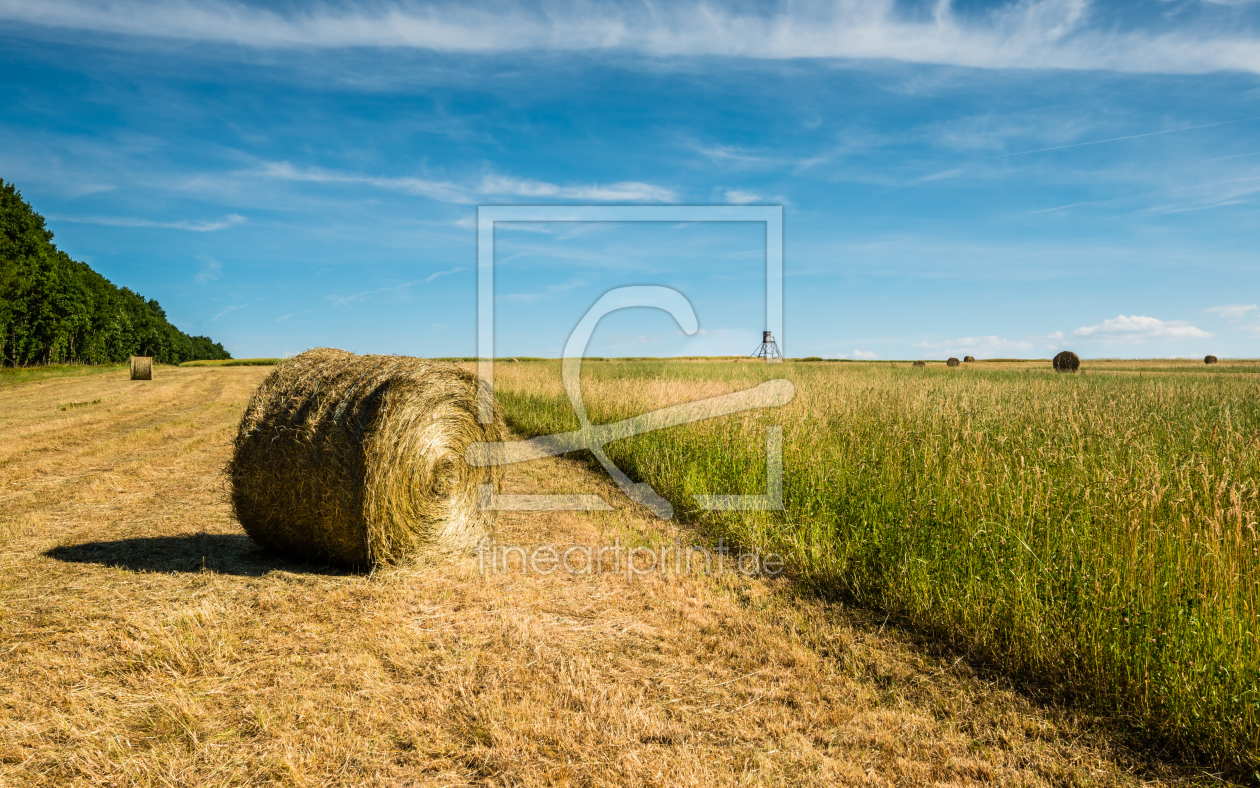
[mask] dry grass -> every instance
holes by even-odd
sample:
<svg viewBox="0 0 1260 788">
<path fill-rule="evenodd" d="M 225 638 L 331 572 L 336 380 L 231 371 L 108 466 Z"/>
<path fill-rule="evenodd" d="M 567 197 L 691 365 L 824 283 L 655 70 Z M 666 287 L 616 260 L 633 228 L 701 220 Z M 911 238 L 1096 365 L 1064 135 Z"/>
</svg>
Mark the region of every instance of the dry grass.
<svg viewBox="0 0 1260 788">
<path fill-rule="evenodd" d="M 971 674 L 965 661 L 939 661 L 860 612 L 796 597 L 777 583 L 729 576 L 654 577 L 479 575 L 472 559 L 354 575 L 279 559 L 256 550 L 232 520 L 220 474 L 245 403 L 266 369 L 166 369 L 149 385 L 134 387 L 124 371 L 9 388 L 0 396 L 0 469 L 0 786 L 341 785 L 914 785 L 919 784 L 1132 785 L 1157 778 L 1069 713 L 1041 709 Z M 619 503 L 619 511 L 595 515 L 534 513 L 505 515 L 500 540 L 517 543 L 612 541 L 654 544 L 679 536 Z M 577 462 L 550 460 L 511 469 L 505 487 L 514 492 L 595 492 L 623 503 L 609 483 Z M 97 401 L 98 405 L 61 411 L 62 403 Z"/>
</svg>

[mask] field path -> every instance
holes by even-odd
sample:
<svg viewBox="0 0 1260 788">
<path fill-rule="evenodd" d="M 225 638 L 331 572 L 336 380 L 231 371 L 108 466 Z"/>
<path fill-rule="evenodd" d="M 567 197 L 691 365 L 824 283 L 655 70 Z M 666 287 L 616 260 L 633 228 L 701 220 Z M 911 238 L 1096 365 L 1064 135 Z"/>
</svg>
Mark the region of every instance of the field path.
<svg viewBox="0 0 1260 788">
<path fill-rule="evenodd" d="M 362 786 L 553 785 L 916 785 L 920 784 L 1133 785 L 1155 782 L 1083 722 L 1043 709 L 973 676 L 962 661 L 937 661 L 862 612 L 795 597 L 785 583 L 725 573 L 627 578 L 621 574 L 488 572 L 472 557 L 364 575 L 276 559 L 255 549 L 230 517 L 221 473 L 243 405 L 267 368 L 158 368 L 153 382 L 131 382 L 120 372 L 0 388 L 0 761 L 0 785 L 224 785 Z M 507 491 L 599 493 L 617 505 L 615 513 L 516 513 L 504 516 L 497 542 L 504 545 L 663 545 L 685 536 L 627 504 L 608 480 L 581 463 L 561 458 L 512 467 Z"/>
</svg>

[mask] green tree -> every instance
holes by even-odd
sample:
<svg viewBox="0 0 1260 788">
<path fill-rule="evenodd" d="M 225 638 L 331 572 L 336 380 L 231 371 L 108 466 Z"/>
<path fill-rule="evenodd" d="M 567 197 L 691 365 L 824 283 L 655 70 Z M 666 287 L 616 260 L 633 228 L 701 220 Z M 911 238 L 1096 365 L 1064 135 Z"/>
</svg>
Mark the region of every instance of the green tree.
<svg viewBox="0 0 1260 788">
<path fill-rule="evenodd" d="M 6 366 L 72 362 L 87 363 L 122 362 L 132 355 L 148 355 L 162 363 L 179 363 L 186 360 L 231 358 L 221 345 L 204 336 L 189 336 L 171 324 L 159 303 L 125 287 L 119 288 L 85 264 L 74 260 L 56 248 L 44 219 L 23 200 L 15 186 L 0 179 L 0 361 Z"/>
</svg>

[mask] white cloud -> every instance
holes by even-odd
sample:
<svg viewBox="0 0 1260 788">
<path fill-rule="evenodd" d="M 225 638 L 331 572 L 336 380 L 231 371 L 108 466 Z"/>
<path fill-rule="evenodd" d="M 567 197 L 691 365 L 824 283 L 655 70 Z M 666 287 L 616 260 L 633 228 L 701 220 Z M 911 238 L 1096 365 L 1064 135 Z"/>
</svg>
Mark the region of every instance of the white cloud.
<svg viewBox="0 0 1260 788">
<path fill-rule="evenodd" d="M 138 218 L 87 216 L 51 216 L 51 220 L 85 224 L 138 228 L 176 229 L 198 232 L 211 232 L 228 228 L 245 223 L 246 218 L 238 214 L 229 214 L 221 219 L 213 221 L 199 220 L 159 221 Z"/>
<path fill-rule="evenodd" d="M 1215 335 L 1180 320 L 1166 321 L 1151 317 L 1119 315 L 1117 318 L 1105 320 L 1099 325 L 1076 328 L 1069 336 L 1074 339 L 1089 341 L 1124 343 L 1140 343 L 1150 340 L 1175 340 L 1209 338 Z"/>
<path fill-rule="evenodd" d="M 1031 342 L 1019 340 L 1010 340 L 994 335 L 966 337 L 935 342 L 919 342 L 914 347 L 931 351 L 929 357 L 945 357 L 963 355 L 972 355 L 991 358 L 1016 353 L 1023 353 L 1034 347 Z"/>
<path fill-rule="evenodd" d="M 858 350 L 855 349 L 853 353 L 838 353 L 828 357 L 840 359 L 846 359 L 869 360 L 879 358 L 878 354 L 870 351 Z"/>
<path fill-rule="evenodd" d="M 194 281 L 199 285 L 204 285 L 209 283 L 218 279 L 222 271 L 222 264 L 216 260 L 212 259 L 208 259 L 199 266 L 199 271 L 194 277 Z"/>
<path fill-rule="evenodd" d="M 1245 317 L 1247 313 L 1257 309 L 1257 305 L 1232 304 L 1212 307 L 1205 310 L 1210 313 L 1213 313 L 1230 320 L 1237 320 Z"/>
<path fill-rule="evenodd" d="M 413 177 L 384 177 L 342 173 L 316 168 L 299 168 L 286 161 L 268 163 L 253 173 L 258 176 L 298 182 L 358 184 L 424 196 L 438 201 L 463 204 L 475 204 L 479 197 L 492 196 L 562 199 L 596 202 L 676 202 L 679 195 L 672 189 L 642 182 L 621 182 L 603 185 L 596 184 L 563 186 L 542 181 L 520 179 L 498 175 L 486 175 L 476 182 L 462 183 Z"/>
<path fill-rule="evenodd" d="M 535 198 L 551 198 L 611 202 L 623 201 L 634 202 L 673 202 L 677 200 L 676 192 L 667 188 L 640 182 L 620 182 L 606 185 L 564 186 L 538 181 L 517 179 L 501 176 L 486 176 L 481 182 L 478 192 L 483 195 L 505 195 Z"/>
<path fill-rule="evenodd" d="M 777 2 L 768 8 L 742 4 L 731 6 L 699 0 L 669 4 L 580 0 L 474 7 L 464 4 L 381 2 L 358 7 L 336 4 L 292 5 L 283 11 L 229 0 L 0 0 L 0 19 L 79 30 L 270 47 L 413 47 L 445 52 L 562 51 L 616 50 L 657 56 L 710 55 L 775 59 L 810 58 L 871 58 L 989 68 L 1106 69 L 1137 72 L 1198 73 L 1219 70 L 1260 71 L 1260 48 L 1252 28 L 1245 24 L 1214 24 L 1210 15 L 1201 22 L 1156 28 L 1163 15 L 1123 17 L 1114 13 L 1092 14 L 1088 0 L 1017 0 L 983 13 L 955 13 L 949 2 L 937 3 L 932 14 L 912 14 L 894 0 L 842 0 L 814 3 Z"/>
<path fill-rule="evenodd" d="M 254 173 L 259 176 L 298 182 L 360 184 L 425 196 L 442 202 L 467 203 L 476 202 L 468 190 L 453 183 L 412 177 L 379 177 L 339 173 L 318 168 L 298 168 L 286 161 L 268 163 Z"/>
<path fill-rule="evenodd" d="M 726 202 L 738 205 L 744 205 L 754 203 L 762 200 L 761 196 L 753 192 L 735 189 L 729 189 L 724 192 L 724 198 Z"/>
</svg>

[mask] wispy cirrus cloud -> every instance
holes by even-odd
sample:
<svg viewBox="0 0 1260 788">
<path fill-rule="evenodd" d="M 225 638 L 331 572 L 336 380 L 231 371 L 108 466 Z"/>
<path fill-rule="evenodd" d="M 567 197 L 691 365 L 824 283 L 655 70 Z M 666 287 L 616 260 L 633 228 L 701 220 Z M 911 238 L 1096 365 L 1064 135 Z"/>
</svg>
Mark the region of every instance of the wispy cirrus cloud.
<svg viewBox="0 0 1260 788">
<path fill-rule="evenodd" d="M 999 154 L 987 157 L 989 159 L 998 159 L 1047 152 L 1125 141 L 1149 137 L 1211 128 L 1256 120 L 1256 118 L 1241 118 L 1232 120 L 1140 133 L 1105 139 L 1080 142 L 1036 149 Z"/>
<path fill-rule="evenodd" d="M 1230 320 L 1238 320 L 1246 317 L 1248 313 L 1257 310 L 1257 305 L 1253 304 L 1246 305 L 1242 304 L 1232 304 L 1207 308 L 1205 311 Z"/>
<path fill-rule="evenodd" d="M 501 176 L 487 176 L 482 178 L 476 190 L 478 194 L 491 196 L 502 195 L 536 198 L 552 198 L 607 202 L 627 201 L 632 202 L 672 202 L 677 200 L 677 193 L 672 189 L 642 182 L 621 182 L 604 185 L 573 185 L 563 186 L 541 181 L 519 179 Z"/>
<path fill-rule="evenodd" d="M 465 270 L 462 266 L 453 269 L 437 271 L 425 277 L 389 287 L 378 288 L 349 295 L 331 295 L 327 297 L 336 306 L 343 306 L 368 299 L 372 296 L 383 293 L 400 291 L 408 289 L 418 284 L 423 284 L 431 282 L 440 277 L 456 273 Z"/>
<path fill-rule="evenodd" d="M 1068 334 L 1056 332 L 1047 337 L 1056 343 L 1067 339 L 1111 343 L 1126 343 L 1137 344 L 1155 340 L 1180 340 L 1209 338 L 1215 335 L 1181 320 L 1166 321 L 1148 316 L 1126 316 L 1122 314 L 1113 319 L 1107 319 L 1097 325 L 1077 328 Z"/>
<path fill-rule="evenodd" d="M 251 174 L 267 178 L 296 182 L 363 185 L 418 195 L 445 202 L 470 203 L 474 201 L 466 188 L 451 182 L 412 177 L 390 177 L 343 173 L 316 167 L 298 168 L 287 161 L 267 163 Z"/>
<path fill-rule="evenodd" d="M 234 213 L 217 220 L 187 220 L 165 221 L 125 217 L 91 216 L 73 216 L 57 215 L 49 216 L 50 220 L 82 224 L 136 228 L 174 229 L 196 232 L 212 232 L 225 229 L 246 223 L 247 219 L 243 216 Z"/>
<path fill-rule="evenodd" d="M 194 281 L 199 285 L 205 285 L 218 279 L 222 272 L 222 265 L 219 261 L 212 259 L 206 259 L 199 267 L 198 273 L 194 277 Z"/>
<path fill-rule="evenodd" d="M 1021 340 L 1011 340 L 995 335 L 972 336 L 933 342 L 926 341 L 915 344 L 914 347 L 932 351 L 926 354 L 930 357 L 945 357 L 959 355 L 975 355 L 989 357 L 1025 352 L 1033 348 L 1033 343 Z"/>
<path fill-rule="evenodd" d="M 544 300 L 573 289 L 584 286 L 586 282 L 582 280 L 574 280 L 547 286 L 544 291 L 540 292 L 527 293 L 523 292 L 506 294 L 502 297 L 504 301 L 528 303 Z"/>
<path fill-rule="evenodd" d="M 247 303 L 238 305 L 231 306 L 223 310 L 211 318 L 211 322 L 217 322 L 222 317 L 232 312 L 244 309 L 263 300 L 263 297 Z"/>
<path fill-rule="evenodd" d="M 362 185 L 423 196 L 439 201 L 462 204 L 474 204 L 484 197 L 522 197 L 536 199 L 562 199 L 597 202 L 675 202 L 679 197 L 674 189 L 643 182 L 620 182 L 608 184 L 560 185 L 544 181 L 517 178 L 493 174 L 463 182 L 406 176 L 374 176 L 339 172 L 313 167 L 305 168 L 297 167 L 288 162 L 269 162 L 253 172 L 256 176 L 296 182 Z"/>
<path fill-rule="evenodd" d="M 1260 71 L 1260 50 L 1252 27 L 1238 23 L 1239 3 L 1227 10 L 1209 2 L 1185 9 L 1174 27 L 1161 15 L 1136 11 L 1096 14 L 1088 0 L 1012 0 L 983 13 L 956 13 L 949 3 L 936 3 L 928 14 L 889 0 L 792 3 L 787 0 L 760 7 L 693 0 L 671 4 L 645 4 L 622 0 L 563 0 L 541 4 L 490 4 L 381 2 L 359 7 L 333 3 L 275 8 L 247 2 L 179 0 L 0 0 L 0 20 L 105 33 L 230 43 L 258 47 L 412 47 L 444 52 L 565 51 L 615 50 L 658 56 L 715 55 L 770 59 L 817 58 L 873 58 L 987 68 L 1108 69 L 1133 72 L 1200 73 L 1217 70 Z"/>
</svg>

